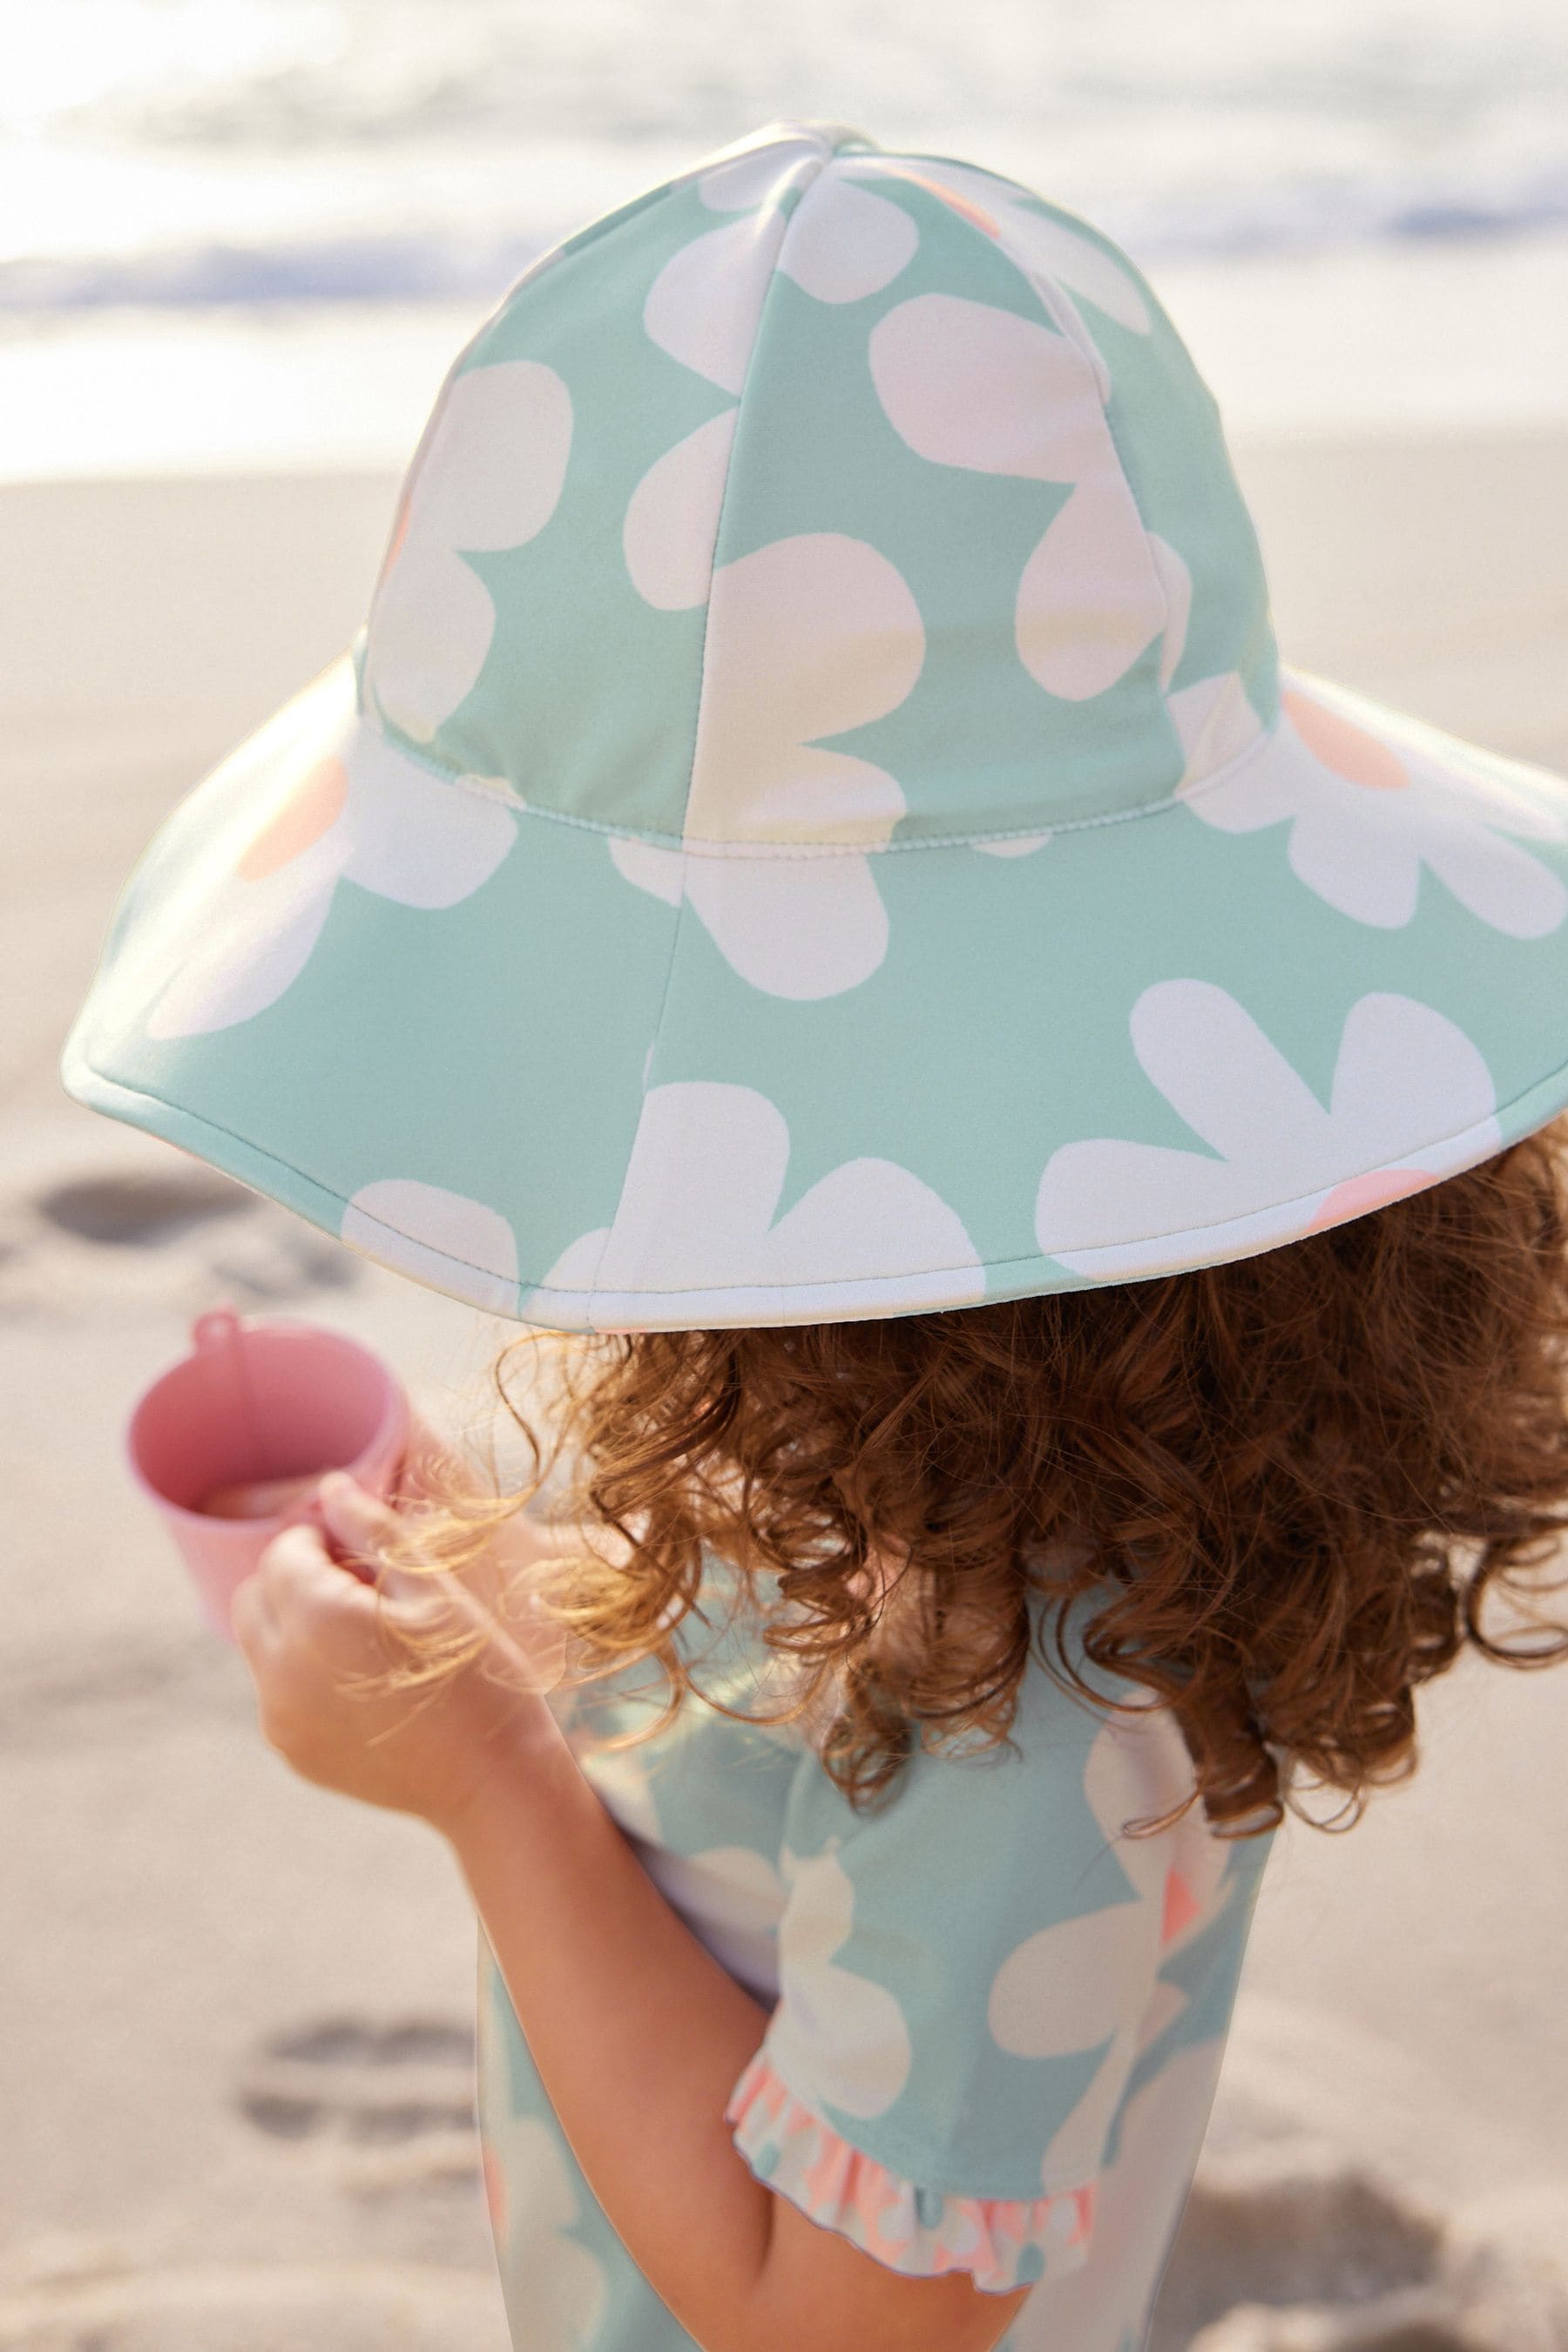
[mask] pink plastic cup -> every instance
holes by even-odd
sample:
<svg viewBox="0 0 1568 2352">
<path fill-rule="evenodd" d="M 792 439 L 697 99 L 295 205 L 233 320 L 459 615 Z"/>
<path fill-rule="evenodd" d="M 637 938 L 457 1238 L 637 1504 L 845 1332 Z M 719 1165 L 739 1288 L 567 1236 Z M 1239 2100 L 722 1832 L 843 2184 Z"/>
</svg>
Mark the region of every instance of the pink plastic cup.
<svg viewBox="0 0 1568 2352">
<path fill-rule="evenodd" d="M 132 1411 L 125 1434 L 132 1475 L 159 1510 L 192 1575 L 205 1612 L 214 1629 L 232 1641 L 232 1596 L 273 1538 L 288 1525 L 321 1517 L 310 1492 L 268 1517 L 216 1517 L 203 1502 L 238 1484 L 314 1477 L 332 1467 L 346 1467 L 370 1491 L 390 1496 L 409 1443 L 409 1408 L 403 1388 L 376 1355 L 341 1334 L 307 1322 L 282 1318 L 249 1323 L 226 1306 L 199 1316 L 192 1327 L 193 1351 L 149 1386 Z"/>
</svg>

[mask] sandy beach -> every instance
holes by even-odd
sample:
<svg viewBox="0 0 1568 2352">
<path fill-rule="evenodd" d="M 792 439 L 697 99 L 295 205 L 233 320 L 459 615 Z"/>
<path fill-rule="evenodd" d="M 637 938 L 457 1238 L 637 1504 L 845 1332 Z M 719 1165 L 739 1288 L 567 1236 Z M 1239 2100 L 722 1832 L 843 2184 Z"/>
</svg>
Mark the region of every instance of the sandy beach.
<svg viewBox="0 0 1568 2352">
<path fill-rule="evenodd" d="M 470 2108 L 474 1926 L 453 1868 L 429 1832 L 296 1783 L 260 1742 L 241 1662 L 203 1632 L 176 1559 L 122 1471 L 119 1435 L 127 1406 L 214 1300 L 319 1317 L 383 1349 L 437 1424 L 458 1430 L 506 1327 L 379 1270 L 163 1145 L 87 1113 L 60 1093 L 55 1063 L 126 872 L 160 818 L 216 758 L 342 648 L 358 625 L 390 521 L 395 479 L 349 474 L 0 487 L 0 752 L 10 850 L 0 867 L 5 1007 L 0 1027 L 0 1446 L 12 1528 L 0 1668 L 0 2352 L 503 2351 L 506 2340 L 475 2165 Z M 1468 1664 L 1423 1697 L 1424 1767 L 1345 1838 L 1288 1826 L 1266 1879 L 1211 2135 L 1163 2296 L 1154 2352 L 1563 2352 L 1568 2346 L 1568 1673 L 1524 1675 Z M 1568 431 L 1244 444 L 1236 454 L 1264 540 L 1287 657 L 1501 750 L 1568 771 Z"/>
</svg>

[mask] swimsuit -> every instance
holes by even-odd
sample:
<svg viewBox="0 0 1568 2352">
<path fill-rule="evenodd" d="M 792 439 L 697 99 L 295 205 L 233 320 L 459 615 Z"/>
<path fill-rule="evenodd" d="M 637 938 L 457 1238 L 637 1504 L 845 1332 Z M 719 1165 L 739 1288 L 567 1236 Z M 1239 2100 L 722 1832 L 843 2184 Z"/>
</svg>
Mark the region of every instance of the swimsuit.
<svg viewBox="0 0 1568 2352">
<path fill-rule="evenodd" d="M 1032 1650 L 1008 1748 L 915 1750 L 888 1800 L 858 1813 L 835 1786 L 801 1725 L 736 1724 L 706 1701 L 761 1713 L 775 1666 L 745 1611 L 707 1604 L 737 1598 L 738 1580 L 715 1561 L 704 1580 L 705 1631 L 689 1617 L 675 1636 L 701 1688 L 666 1730 L 644 1745 L 604 1754 L 595 1743 L 656 1711 L 665 1681 L 645 1664 L 579 1690 L 560 1712 L 581 1764 L 667 1898 L 729 1972 L 772 2011 L 763 2046 L 737 2081 L 726 2112 L 741 2157 L 781 2195 L 896 2270 L 925 2275 L 960 2267 L 997 2293 L 1037 2281 L 998 2352 L 1139 2352 L 1192 2179 L 1215 2091 L 1251 1916 L 1272 1836 L 1216 1837 L 1195 1805 L 1176 1826 L 1142 1840 L 1119 1834 L 1121 1822 L 1160 1816 L 1191 1790 L 1194 1768 L 1173 1714 L 1160 1706 L 1119 1717 L 1063 1689 Z M 493 1958 L 480 1938 L 479 2113 L 492 2223 L 514 2347 L 547 2352 L 699 2352 L 627 2253 L 577 2167 L 536 2073 Z M 1134 1702 L 1148 1693 L 1085 1665 L 1078 1639 L 1100 1601 L 1088 1593 L 1068 1612 L 1066 1652 L 1097 1691 Z M 627 2084 L 628 2129 L 658 2129 L 637 2117 L 636 2083 Z M 1034 1602 L 1047 1648 L 1056 1612 Z"/>
</svg>

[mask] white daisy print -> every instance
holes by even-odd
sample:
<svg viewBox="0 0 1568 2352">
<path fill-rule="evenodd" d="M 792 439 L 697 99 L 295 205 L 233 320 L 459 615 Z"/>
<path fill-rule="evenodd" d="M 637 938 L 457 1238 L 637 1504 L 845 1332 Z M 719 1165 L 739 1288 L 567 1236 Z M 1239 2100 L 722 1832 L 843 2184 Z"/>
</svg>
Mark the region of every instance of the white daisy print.
<svg viewBox="0 0 1568 2352">
<path fill-rule="evenodd" d="M 1084 1799 L 1136 1890 L 1134 1896 L 1051 1926 L 1026 1937 L 1004 1960 L 993 1980 L 987 2015 L 993 2040 L 1009 2053 L 1033 2059 L 1102 2050 L 1101 2059 L 1083 2095 L 1052 2137 L 1041 2165 L 1046 2193 L 1083 2182 L 1098 2171 L 1110 2126 L 1137 2053 L 1180 2012 L 1184 1999 L 1174 1987 L 1163 2001 L 1154 1976 L 1163 1962 L 1211 1924 L 1223 1900 L 1226 1853 L 1194 1813 L 1161 1840 L 1123 1838 L 1123 1822 L 1162 1812 L 1188 1794 L 1194 1776 L 1185 1748 L 1168 1711 L 1150 1706 L 1143 1717 L 1110 1717 L 1097 1735 L 1085 1764 Z"/>
<path fill-rule="evenodd" d="M 1345 1021 L 1327 1108 L 1237 998 L 1205 980 L 1172 979 L 1144 990 L 1130 1016 L 1132 1047 L 1144 1073 L 1214 1155 L 1116 1139 L 1066 1143 L 1047 1161 L 1037 1194 L 1036 1230 L 1039 1249 L 1073 1271 L 1114 1279 L 1157 1274 L 1185 1261 L 1197 1235 L 1258 1251 L 1383 1205 L 1501 1148 L 1493 1082 L 1478 1047 L 1436 1009 L 1398 993 L 1371 992 L 1353 1003 Z"/>
<path fill-rule="evenodd" d="M 610 2286 L 605 2267 L 590 2248 L 567 2233 L 584 2219 L 565 2157 L 550 2126 L 541 2117 L 511 2115 L 491 2093 L 479 2116 L 484 2182 L 509 2307 L 512 2343 L 519 2352 L 587 2352 L 600 2326 Z M 488 2070 L 484 2079 L 493 2083 L 500 2074 L 500 2067 Z"/>
<path fill-rule="evenodd" d="M 735 972 L 763 992 L 800 1001 L 834 995 L 862 982 L 882 963 L 889 939 L 886 910 L 865 851 L 885 843 L 907 805 L 897 778 L 871 761 L 826 747 L 822 740 L 887 715 L 911 692 L 924 660 L 924 627 L 913 596 L 895 565 L 864 540 L 824 531 L 769 542 L 713 573 L 695 761 L 685 818 L 686 848 L 612 836 L 608 852 L 625 879 L 673 905 L 684 896 Z M 666 580 L 681 559 L 665 559 Z"/>
<path fill-rule="evenodd" d="M 910 181 L 935 194 L 999 244 L 1026 276 L 1084 299 L 1128 330 L 1146 334 L 1152 324 L 1147 304 L 1134 279 L 1091 238 L 1033 204 L 1025 191 L 984 172 L 944 160 L 855 157 L 844 159 L 844 169 L 863 179 L 895 178 Z"/>
<path fill-rule="evenodd" d="M 1219 2034 L 1183 2048 L 1132 2095 L 1121 2116 L 1116 2159 L 1099 2175 L 1092 2190 L 1093 2259 L 1072 2271 L 1040 2281 L 1008 2332 L 1008 2352 L 1127 2352 L 1155 2294 L 1185 2200 L 1213 2102 L 1226 2040 Z"/>
<path fill-rule="evenodd" d="M 806 1287 L 830 1297 L 841 1284 L 848 1304 L 881 1262 L 896 1272 L 910 1262 L 934 1270 L 903 1287 L 909 1297 L 922 1288 L 931 1307 L 976 1301 L 984 1296 L 984 1276 L 972 1243 L 955 1213 L 910 1171 L 883 1159 L 863 1158 L 845 1162 L 812 1185 L 782 1219 L 775 1216 L 790 1159 L 789 1128 L 774 1104 L 754 1088 L 710 1081 L 685 1081 L 654 1087 L 647 1094 L 615 1224 L 585 1234 L 562 1255 L 539 1287 L 542 1319 L 566 1311 L 576 1324 L 637 1328 L 637 1308 L 648 1296 L 679 1292 L 710 1313 L 730 1306 L 754 1317 L 760 1293 L 775 1292 L 783 1303 Z"/>
<path fill-rule="evenodd" d="M 487 1204 L 450 1190 L 416 1180 L 389 1176 L 363 1184 L 344 1206 L 340 1238 L 366 1255 L 437 1288 L 448 1288 L 458 1268 L 464 1277 L 465 1297 L 489 1312 L 509 1315 L 515 1311 L 519 1281 L 514 1231 L 506 1218 Z"/>
<path fill-rule="evenodd" d="M 1190 577 L 1179 552 L 1145 528 L 1127 485 L 1104 413 L 1105 386 L 1077 339 L 994 304 L 934 291 L 912 297 L 886 311 L 870 332 L 868 350 L 873 383 L 889 424 L 913 451 L 935 464 L 1067 486 L 1071 489 L 1025 565 L 1015 597 L 1015 635 L 1020 660 L 1046 692 L 1070 702 L 1087 700 L 1110 688 L 1158 641 L 1160 682 L 1168 685 L 1182 657 L 1191 603 Z"/>
<path fill-rule="evenodd" d="M 821 302 L 837 305 L 863 299 L 890 283 L 918 250 L 919 229 L 904 209 L 821 164 L 821 150 L 810 142 L 785 142 L 717 163 L 700 177 L 697 191 L 709 210 L 731 215 L 721 226 L 698 234 L 669 257 L 652 282 L 643 306 L 644 331 L 658 348 L 721 390 L 740 397 L 771 278 L 775 269 Z M 800 200 L 787 215 L 780 199 L 798 188 Z"/>
<path fill-rule="evenodd" d="M 1386 737 L 1358 722 L 1352 700 L 1286 672 L 1279 726 L 1266 750 L 1249 761 L 1239 756 L 1265 737 L 1237 677 L 1204 679 L 1167 698 L 1187 757 L 1187 775 L 1177 794 L 1205 824 L 1235 834 L 1287 824 L 1289 867 L 1307 887 L 1351 919 L 1382 929 L 1402 929 L 1416 913 L 1424 866 L 1481 922 L 1510 937 L 1533 940 L 1555 931 L 1568 916 L 1568 889 L 1560 875 L 1521 843 L 1568 843 L 1568 790 L 1540 771 L 1474 754 L 1448 741 L 1428 752 L 1418 728 L 1401 727 L 1399 738 Z M 1226 758 L 1237 761 L 1234 773 L 1213 775 Z"/>
<path fill-rule="evenodd" d="M 882 2115 L 897 2101 L 912 2064 L 912 2043 L 900 2003 L 883 1985 L 842 1967 L 835 1957 L 852 1931 L 855 1895 L 853 1882 L 837 1858 L 838 1839 L 831 1838 L 818 1855 L 798 1858 L 785 1845 L 780 1859 L 791 1891 L 779 1932 L 778 1959 L 781 1998 L 765 2045 L 770 2063 L 803 2100 L 864 2119 Z"/>
<path fill-rule="evenodd" d="M 466 557 L 523 546 L 544 529 L 558 503 L 573 440 L 573 406 L 566 385 L 555 370 L 541 362 L 520 360 L 478 367 L 451 380 L 441 397 L 407 485 L 368 620 L 364 677 L 367 697 L 386 721 L 414 741 L 426 743 L 474 688 L 489 649 L 497 619 L 492 597 Z"/>
<path fill-rule="evenodd" d="M 354 718 L 352 667 L 344 660 L 214 772 L 207 789 L 238 813 L 215 832 L 187 895 L 173 892 L 165 918 L 144 932 L 145 944 L 120 978 L 147 1003 L 146 1032 L 158 1040 L 209 1033 L 253 1017 L 277 1002 L 302 971 L 322 930 L 335 889 L 344 880 L 410 908 L 446 908 L 475 893 L 499 867 L 516 838 L 521 801 L 507 786 L 479 779 L 448 780 L 426 772 Z"/>
</svg>

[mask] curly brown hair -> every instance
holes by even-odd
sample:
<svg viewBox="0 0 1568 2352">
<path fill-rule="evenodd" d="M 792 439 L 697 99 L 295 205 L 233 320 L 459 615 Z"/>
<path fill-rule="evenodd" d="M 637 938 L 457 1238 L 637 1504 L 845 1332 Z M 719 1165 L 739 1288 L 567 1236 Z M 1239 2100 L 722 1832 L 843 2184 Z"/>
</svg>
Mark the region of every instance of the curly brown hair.
<svg viewBox="0 0 1568 2352">
<path fill-rule="evenodd" d="M 490 1367 L 496 1392 L 531 1446 L 535 1475 L 518 1492 L 483 1496 L 454 1475 L 405 1552 L 408 1565 L 470 1560 L 571 1453 L 571 1503 L 617 1546 L 574 1551 L 546 1612 L 563 1622 L 584 1682 L 647 1658 L 668 1678 L 661 1729 L 695 1688 L 675 1633 L 703 1596 L 706 1550 L 731 1564 L 753 1599 L 774 1578 L 762 1617 L 768 1649 L 790 1660 L 795 1715 L 817 1714 L 825 1767 L 858 1808 L 891 1788 L 911 1747 L 1006 1741 L 1029 1656 L 1101 1704 L 1064 1649 L 1066 1612 L 1082 1592 L 1103 1598 L 1081 1638 L 1085 1660 L 1148 1690 L 1174 1710 L 1194 1764 L 1196 1788 L 1161 1829 L 1199 1801 L 1222 1835 L 1261 1834 L 1296 1810 L 1301 1776 L 1350 1800 L 1324 1827 L 1350 1827 L 1373 1785 L 1405 1780 L 1416 1765 L 1415 1689 L 1448 1668 L 1465 1645 L 1516 1668 L 1546 1665 L 1568 1654 L 1568 1632 L 1531 1607 L 1568 1515 L 1568 1120 L 1560 1120 L 1467 1171 L 1283 1247 L 1196 1271 L 941 1312 L 813 1326 L 521 1338 Z M 510 1396 L 510 1359 L 547 1337 L 563 1344 L 566 1372 L 551 1444 Z M 473 1651 L 472 1631 L 424 1654 L 432 1675 Z M 1512 1642 L 1482 1626 L 1488 1598 L 1510 1602 Z M 1033 1597 L 1056 1602 L 1053 1659 Z"/>
</svg>

